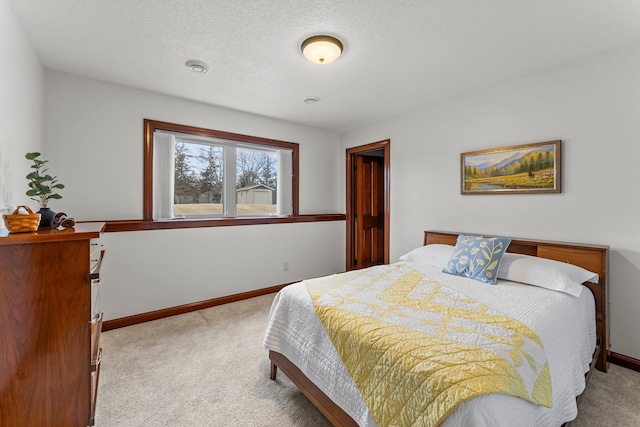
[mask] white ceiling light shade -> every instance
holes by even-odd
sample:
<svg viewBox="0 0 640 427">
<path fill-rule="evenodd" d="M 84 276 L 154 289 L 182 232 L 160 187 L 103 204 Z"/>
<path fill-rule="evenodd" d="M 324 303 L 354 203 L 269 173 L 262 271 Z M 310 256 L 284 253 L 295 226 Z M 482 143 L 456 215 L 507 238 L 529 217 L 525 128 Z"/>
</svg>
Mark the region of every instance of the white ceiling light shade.
<svg viewBox="0 0 640 427">
<path fill-rule="evenodd" d="M 201 61 L 194 60 L 190 60 L 185 62 L 185 66 L 191 71 L 202 74 L 207 73 L 208 69 L 208 68 L 207 64 Z"/>
<path fill-rule="evenodd" d="M 302 44 L 301 49 L 303 54 L 310 62 L 318 64 L 328 64 L 333 62 L 341 56 L 343 48 L 343 45 L 341 41 L 333 37 L 324 35 L 318 35 L 306 39 Z"/>
</svg>

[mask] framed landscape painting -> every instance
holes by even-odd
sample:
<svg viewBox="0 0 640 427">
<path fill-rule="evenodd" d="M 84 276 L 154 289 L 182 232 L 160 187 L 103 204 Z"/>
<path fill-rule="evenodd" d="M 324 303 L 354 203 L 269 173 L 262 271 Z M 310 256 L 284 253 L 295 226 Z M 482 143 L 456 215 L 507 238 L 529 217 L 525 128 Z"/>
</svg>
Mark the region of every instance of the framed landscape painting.
<svg viewBox="0 0 640 427">
<path fill-rule="evenodd" d="M 561 140 L 469 152 L 461 154 L 461 194 L 509 194 L 540 193 L 561 193 L 561 176 L 560 172 L 561 156 Z"/>
</svg>

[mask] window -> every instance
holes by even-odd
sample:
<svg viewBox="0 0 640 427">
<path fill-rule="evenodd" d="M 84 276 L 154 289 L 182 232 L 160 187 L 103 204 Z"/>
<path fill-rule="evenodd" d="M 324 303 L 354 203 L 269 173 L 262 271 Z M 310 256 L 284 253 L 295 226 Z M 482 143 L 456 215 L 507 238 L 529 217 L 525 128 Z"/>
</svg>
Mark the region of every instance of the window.
<svg viewBox="0 0 640 427">
<path fill-rule="evenodd" d="M 297 215 L 297 192 L 298 144 L 224 132 L 145 120 L 145 220 L 164 220 L 280 216 Z"/>
</svg>

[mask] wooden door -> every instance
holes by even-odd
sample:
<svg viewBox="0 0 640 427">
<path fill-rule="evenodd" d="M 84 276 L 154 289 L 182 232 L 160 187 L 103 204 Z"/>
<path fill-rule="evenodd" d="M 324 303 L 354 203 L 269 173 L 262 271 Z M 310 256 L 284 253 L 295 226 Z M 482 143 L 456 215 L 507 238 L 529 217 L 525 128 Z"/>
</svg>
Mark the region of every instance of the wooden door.
<svg viewBox="0 0 640 427">
<path fill-rule="evenodd" d="M 355 268 L 362 268 L 385 263 L 385 230 L 384 211 L 385 207 L 384 198 L 384 158 L 364 155 L 357 155 L 355 173 L 355 203 L 356 209 L 355 216 Z"/>
</svg>

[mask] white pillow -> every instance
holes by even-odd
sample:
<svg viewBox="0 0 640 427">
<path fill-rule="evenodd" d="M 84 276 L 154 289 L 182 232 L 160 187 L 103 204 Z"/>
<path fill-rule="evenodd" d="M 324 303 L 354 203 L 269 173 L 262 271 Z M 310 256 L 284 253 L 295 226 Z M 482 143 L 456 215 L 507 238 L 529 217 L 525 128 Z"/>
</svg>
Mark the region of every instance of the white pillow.
<svg viewBox="0 0 640 427">
<path fill-rule="evenodd" d="M 582 283 L 587 281 L 597 283 L 599 279 L 599 275 L 580 267 L 570 264 L 543 258 L 517 254 L 505 253 L 503 257 L 498 273 L 498 278 L 513 281 L 529 284 L 566 293 L 578 297 L 583 289 Z"/>
<path fill-rule="evenodd" d="M 421 246 L 400 257 L 401 261 L 420 263 L 441 268 L 445 267 L 453 254 L 454 246 L 442 244 L 431 244 L 429 245 Z"/>
</svg>

